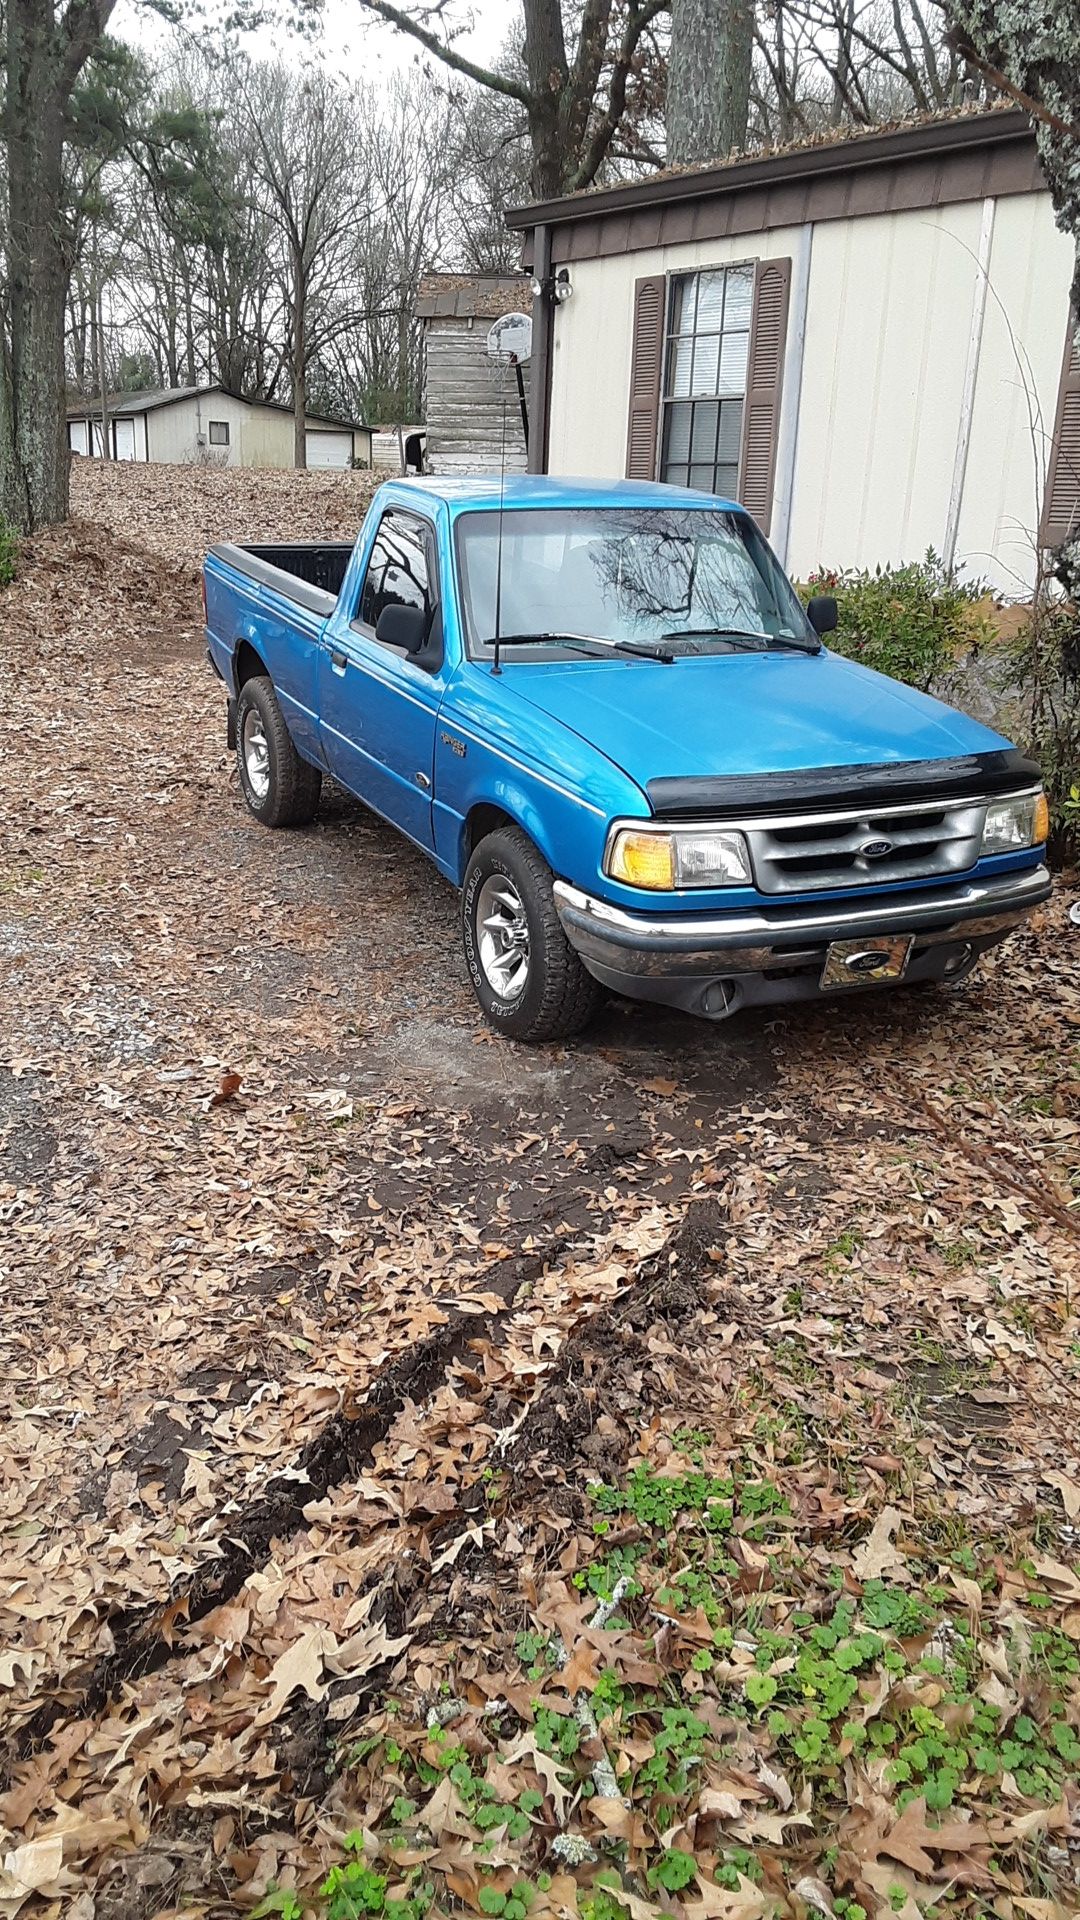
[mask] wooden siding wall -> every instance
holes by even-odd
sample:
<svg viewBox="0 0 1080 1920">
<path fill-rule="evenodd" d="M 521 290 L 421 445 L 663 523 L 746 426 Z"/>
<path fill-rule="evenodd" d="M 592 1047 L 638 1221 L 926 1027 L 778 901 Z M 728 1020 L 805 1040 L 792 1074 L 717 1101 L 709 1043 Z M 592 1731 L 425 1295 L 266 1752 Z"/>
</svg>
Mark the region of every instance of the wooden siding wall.
<svg viewBox="0 0 1080 1920">
<path fill-rule="evenodd" d="M 527 462 L 514 369 L 500 367 L 487 358 L 486 343 L 490 322 L 483 318 L 437 317 L 424 323 L 424 380 L 427 420 L 427 463 L 432 473 L 445 474 L 499 471 L 505 419 L 506 471 L 525 472 Z"/>
</svg>

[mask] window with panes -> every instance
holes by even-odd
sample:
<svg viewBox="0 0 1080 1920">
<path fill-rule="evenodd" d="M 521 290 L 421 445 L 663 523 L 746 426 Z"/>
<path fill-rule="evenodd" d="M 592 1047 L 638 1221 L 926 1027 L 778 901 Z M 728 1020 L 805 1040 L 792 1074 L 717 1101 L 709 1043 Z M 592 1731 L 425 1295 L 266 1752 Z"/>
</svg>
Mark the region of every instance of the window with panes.
<svg viewBox="0 0 1080 1920">
<path fill-rule="evenodd" d="M 661 480 L 732 498 L 737 496 L 755 272 L 751 264 L 671 276 L 670 282 L 661 431 Z"/>
</svg>

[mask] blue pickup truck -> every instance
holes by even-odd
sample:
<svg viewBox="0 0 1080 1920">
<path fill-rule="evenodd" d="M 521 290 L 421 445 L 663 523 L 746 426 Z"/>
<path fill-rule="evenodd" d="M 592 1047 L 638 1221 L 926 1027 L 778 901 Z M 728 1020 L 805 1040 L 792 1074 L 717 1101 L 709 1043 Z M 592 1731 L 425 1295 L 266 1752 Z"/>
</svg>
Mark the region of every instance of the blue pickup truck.
<svg viewBox="0 0 1080 1920">
<path fill-rule="evenodd" d="M 744 1007 L 904 983 L 958 980 L 1050 891 L 1043 855 L 1048 816 L 1037 767 L 995 733 L 935 700 L 829 652 L 820 638 L 836 624 L 835 601 L 812 598 L 805 611 L 755 522 L 736 504 L 665 485 L 528 478 L 391 481 L 377 491 L 356 544 L 217 545 L 207 557 L 204 582 L 209 657 L 226 688 L 242 793 L 254 817 L 271 828 L 311 821 L 327 774 L 401 830 L 459 891 L 465 955 L 478 1002 L 496 1030 L 525 1042 L 561 1039 L 583 1028 L 605 988 L 719 1020 Z"/>
</svg>

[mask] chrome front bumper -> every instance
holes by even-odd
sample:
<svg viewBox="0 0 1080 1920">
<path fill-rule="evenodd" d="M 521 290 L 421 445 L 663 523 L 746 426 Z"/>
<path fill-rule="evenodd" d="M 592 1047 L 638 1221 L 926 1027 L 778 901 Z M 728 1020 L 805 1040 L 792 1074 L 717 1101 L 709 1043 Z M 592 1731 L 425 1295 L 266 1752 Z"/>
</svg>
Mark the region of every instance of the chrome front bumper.
<svg viewBox="0 0 1080 1920">
<path fill-rule="evenodd" d="M 594 976 L 628 995 L 657 999 L 715 1016 L 752 1000 L 806 998 L 816 992 L 827 948 L 836 941 L 911 934 L 914 946 L 905 979 L 935 978 L 960 969 L 950 966 L 950 953 L 976 956 L 998 942 L 1051 893 L 1049 870 L 1043 866 L 960 883 L 895 893 L 858 904 L 781 905 L 744 912 L 659 918 L 625 911 L 558 880 L 554 886 L 555 904 L 568 939 Z M 718 981 L 731 982 L 735 991 L 718 996 L 707 990 Z M 765 983 L 751 989 L 751 976 L 764 976 Z"/>
</svg>

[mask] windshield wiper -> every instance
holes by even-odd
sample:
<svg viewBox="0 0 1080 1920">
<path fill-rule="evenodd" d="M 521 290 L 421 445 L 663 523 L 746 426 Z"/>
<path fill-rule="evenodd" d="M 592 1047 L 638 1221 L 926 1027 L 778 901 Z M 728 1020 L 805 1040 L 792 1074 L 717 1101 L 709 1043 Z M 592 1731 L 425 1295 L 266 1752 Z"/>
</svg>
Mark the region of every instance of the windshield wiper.
<svg viewBox="0 0 1080 1920">
<path fill-rule="evenodd" d="M 596 648 L 603 653 L 617 653 L 640 659 L 646 659 L 665 664 L 672 664 L 675 656 L 667 647 L 638 645 L 631 641 L 615 640 L 589 635 L 548 631 L 544 632 L 501 635 L 490 642 L 494 649 L 493 672 L 499 672 L 499 653 L 503 648 L 531 645 L 558 645 L 588 653 Z"/>
<path fill-rule="evenodd" d="M 665 643 L 687 638 L 715 638 L 732 640 L 754 641 L 762 643 L 757 650 L 764 650 L 769 647 L 780 647 L 812 654 L 820 651 L 820 646 L 802 641 L 793 636 L 776 635 L 752 630 L 731 629 L 715 627 L 671 630 L 660 636 Z"/>
</svg>

